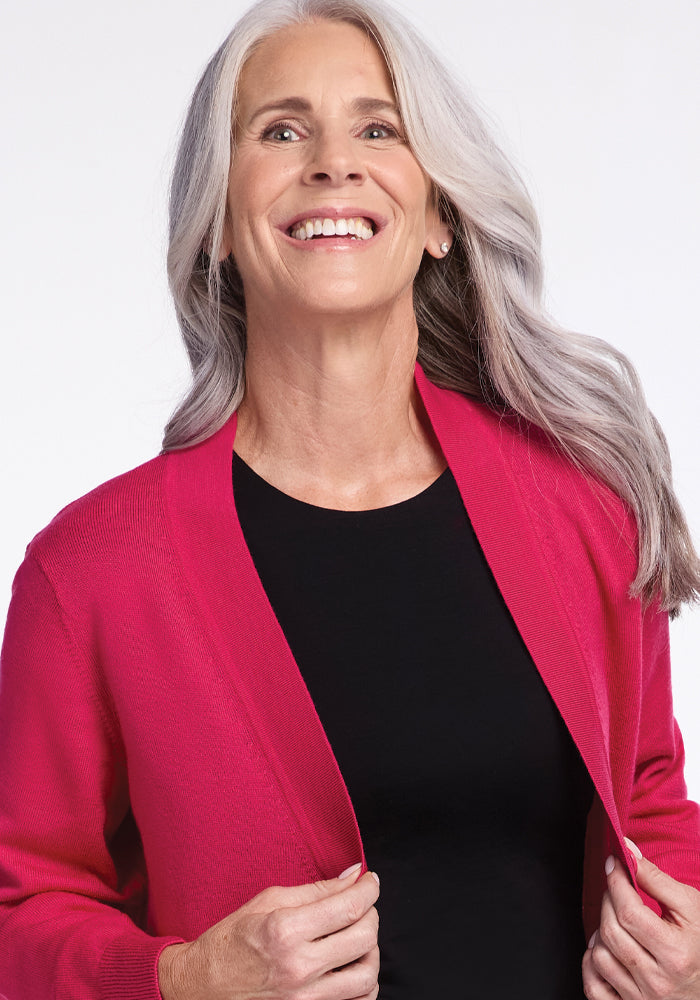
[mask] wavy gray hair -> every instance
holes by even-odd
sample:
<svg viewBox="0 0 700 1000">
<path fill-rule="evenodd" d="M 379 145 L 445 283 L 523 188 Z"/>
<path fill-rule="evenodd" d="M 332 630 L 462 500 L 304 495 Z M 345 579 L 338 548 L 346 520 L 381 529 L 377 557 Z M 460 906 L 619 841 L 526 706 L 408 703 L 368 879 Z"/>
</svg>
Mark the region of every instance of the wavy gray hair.
<svg viewBox="0 0 700 1000">
<path fill-rule="evenodd" d="M 646 404 L 637 374 L 626 357 L 604 341 L 564 331 L 547 316 L 542 305 L 542 269 L 539 228 L 533 205 L 518 175 L 494 141 L 476 109 L 413 26 L 381 0 L 260 0 L 243 16 L 206 67 L 193 95 L 177 156 L 171 191 L 168 272 L 177 315 L 193 370 L 193 385 L 165 428 L 165 450 L 188 446 L 214 433 L 240 404 L 245 386 L 246 315 L 242 283 L 232 258 L 218 262 L 223 233 L 230 162 L 235 152 L 232 129 L 238 76 L 254 48 L 278 29 L 314 18 L 338 19 L 364 28 L 382 51 L 394 85 L 408 140 L 421 166 L 437 187 L 441 210 L 455 237 L 449 256 L 439 262 L 425 254 L 414 283 L 414 301 L 419 331 L 418 358 L 431 382 L 483 401 L 494 409 L 514 411 L 543 430 L 573 461 L 605 481 L 634 510 L 639 532 L 638 570 L 631 592 L 649 601 L 656 597 L 674 615 L 682 602 L 696 599 L 700 588 L 700 564 L 671 482 L 669 453 L 662 431 Z"/>
</svg>

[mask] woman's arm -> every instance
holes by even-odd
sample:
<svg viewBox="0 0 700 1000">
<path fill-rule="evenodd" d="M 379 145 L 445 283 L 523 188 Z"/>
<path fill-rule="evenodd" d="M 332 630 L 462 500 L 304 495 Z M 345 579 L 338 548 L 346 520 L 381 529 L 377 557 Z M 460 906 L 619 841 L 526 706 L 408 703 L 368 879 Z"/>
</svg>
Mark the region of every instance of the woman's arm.
<svg viewBox="0 0 700 1000">
<path fill-rule="evenodd" d="M 642 643 L 643 671 L 636 768 L 633 778 L 630 811 L 627 820 L 628 845 L 638 859 L 636 878 L 642 897 L 635 890 L 622 864 L 609 857 L 606 864 L 607 888 L 602 904 L 599 928 L 593 936 L 583 960 L 583 979 L 587 998 L 594 1000 L 700 1000 L 700 891 L 700 824 L 697 805 L 688 799 L 683 774 L 684 755 L 681 735 L 673 716 L 667 616 L 650 607 L 644 615 Z"/>
<path fill-rule="evenodd" d="M 124 750 L 93 664 L 99 651 L 78 648 L 52 586 L 36 561 L 29 555 L 16 575 L 2 653 L 0 696 L 0 992 L 10 1000 L 42 1000 L 55 995 L 64 1000 L 115 1000 L 130 996 L 145 1000 L 160 1000 L 156 966 L 161 949 L 179 939 L 149 937 L 135 922 L 144 903 L 145 883 L 140 854 L 134 856 L 133 839 L 125 836 L 130 819 Z"/>
<path fill-rule="evenodd" d="M 377 944 L 377 881 L 357 865 L 342 878 L 293 887 L 270 887 L 189 943 L 178 937 L 154 937 L 145 932 L 146 876 L 138 832 L 130 811 L 125 752 L 109 694 L 100 678 L 100 624 L 80 642 L 45 573 L 34 557 L 28 556 L 17 574 L 2 652 L 2 685 L 0 691 L 0 998 L 7 1000 L 126 1000 L 182 1000 L 267 996 L 279 986 L 280 994 L 335 1000 L 376 997 L 379 960 Z M 126 638 L 119 655 L 137 656 Z M 72 583 L 89 595 L 90 579 Z"/>
<path fill-rule="evenodd" d="M 700 811 L 696 803 L 688 799 L 683 770 L 685 761 L 683 742 L 673 712 L 668 617 L 651 606 L 645 612 L 642 621 L 642 695 L 640 704 L 635 769 L 632 779 L 630 806 L 624 832 L 639 848 L 644 856 L 652 861 L 679 881 L 700 889 Z"/>
</svg>

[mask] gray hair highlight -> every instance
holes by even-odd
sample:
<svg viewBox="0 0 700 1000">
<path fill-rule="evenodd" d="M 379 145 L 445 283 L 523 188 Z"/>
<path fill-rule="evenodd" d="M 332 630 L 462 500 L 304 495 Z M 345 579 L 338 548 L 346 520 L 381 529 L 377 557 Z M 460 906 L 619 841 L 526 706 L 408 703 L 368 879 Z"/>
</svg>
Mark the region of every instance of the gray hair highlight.
<svg viewBox="0 0 700 1000">
<path fill-rule="evenodd" d="M 546 313 L 541 302 L 543 281 L 539 224 L 523 182 L 496 143 L 475 106 L 408 21 L 380 0 L 261 0 L 246 12 L 206 67 L 193 95 L 177 156 L 171 191 L 168 272 L 177 315 L 193 371 L 193 384 L 166 427 L 163 446 L 166 450 L 189 446 L 213 434 L 239 406 L 245 390 L 246 315 L 242 283 L 232 258 L 218 261 L 223 236 L 229 168 L 233 153 L 232 120 L 240 71 L 256 46 L 280 28 L 315 18 L 339 19 L 362 27 L 374 39 L 387 61 L 411 149 L 439 192 L 440 207 L 455 236 L 449 255 L 440 262 L 425 254 L 414 283 L 414 302 L 419 331 L 418 358 L 431 382 L 483 401 L 498 412 L 513 412 L 542 429 L 571 460 L 605 482 L 627 503 L 636 517 L 639 539 L 638 570 L 630 592 L 675 614 L 683 602 L 696 600 L 700 591 L 700 563 L 671 481 L 670 458 L 664 435 L 647 405 L 636 372 L 626 356 L 599 339 L 562 330 Z"/>
</svg>

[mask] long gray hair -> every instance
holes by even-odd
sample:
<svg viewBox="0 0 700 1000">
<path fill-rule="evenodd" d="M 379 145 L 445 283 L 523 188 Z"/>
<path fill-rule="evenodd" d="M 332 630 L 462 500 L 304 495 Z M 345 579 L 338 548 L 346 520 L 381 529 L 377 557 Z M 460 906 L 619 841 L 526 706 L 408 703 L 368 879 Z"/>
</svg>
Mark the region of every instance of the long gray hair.
<svg viewBox="0 0 700 1000">
<path fill-rule="evenodd" d="M 380 0 L 260 0 L 244 15 L 210 61 L 195 90 L 182 135 L 171 188 L 168 272 L 177 314 L 192 367 L 194 384 L 165 427 L 165 450 L 188 446 L 214 433 L 241 403 L 245 383 L 246 317 L 242 282 L 232 258 L 218 261 L 223 235 L 237 82 L 244 63 L 259 43 L 280 28 L 321 16 L 359 25 L 372 37 L 383 54 L 392 77 L 408 141 L 419 163 L 438 189 L 441 212 L 455 234 L 450 256 L 438 262 L 426 253 L 414 282 L 414 303 L 419 331 L 418 358 L 431 382 L 481 400 L 498 411 L 510 410 L 541 428 L 574 462 L 598 476 L 629 504 L 636 517 L 639 535 L 638 571 L 631 592 L 649 601 L 657 596 L 672 614 L 700 592 L 700 564 L 671 483 L 670 458 L 663 433 L 647 406 L 635 370 L 625 356 L 601 340 L 564 331 L 547 316 L 542 305 L 542 270 L 539 225 L 527 191 L 468 99 L 411 24 Z"/>
</svg>

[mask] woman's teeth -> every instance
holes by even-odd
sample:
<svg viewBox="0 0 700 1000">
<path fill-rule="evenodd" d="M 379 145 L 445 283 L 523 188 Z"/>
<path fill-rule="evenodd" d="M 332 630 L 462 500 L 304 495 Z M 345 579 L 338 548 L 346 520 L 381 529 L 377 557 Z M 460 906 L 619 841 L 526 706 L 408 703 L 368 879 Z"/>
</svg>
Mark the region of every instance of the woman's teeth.
<svg viewBox="0 0 700 1000">
<path fill-rule="evenodd" d="M 368 240 L 375 234 L 371 220 L 359 217 L 334 219 L 326 218 L 310 218 L 295 224 L 289 231 L 289 235 L 294 239 L 303 240 L 311 239 L 315 237 L 342 236 L 348 236 L 352 239 Z"/>
</svg>

